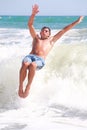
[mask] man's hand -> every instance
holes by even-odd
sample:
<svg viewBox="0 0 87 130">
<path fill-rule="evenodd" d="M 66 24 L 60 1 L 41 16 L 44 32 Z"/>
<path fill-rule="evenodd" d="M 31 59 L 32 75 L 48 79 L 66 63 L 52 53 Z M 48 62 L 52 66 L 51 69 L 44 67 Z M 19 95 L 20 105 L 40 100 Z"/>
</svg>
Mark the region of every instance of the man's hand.
<svg viewBox="0 0 87 130">
<path fill-rule="evenodd" d="M 85 16 L 80 16 L 78 20 L 78 23 L 82 22 L 82 21 L 84 17 Z"/>
<path fill-rule="evenodd" d="M 39 7 L 36 3 L 33 7 L 32 5 L 32 14 L 35 15 L 39 12 Z"/>
</svg>

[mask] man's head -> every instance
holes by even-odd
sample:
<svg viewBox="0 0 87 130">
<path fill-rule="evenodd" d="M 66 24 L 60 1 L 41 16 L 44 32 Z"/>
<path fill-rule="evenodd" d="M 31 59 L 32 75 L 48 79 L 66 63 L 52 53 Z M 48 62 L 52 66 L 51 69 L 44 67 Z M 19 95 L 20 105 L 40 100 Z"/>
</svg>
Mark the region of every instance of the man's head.
<svg viewBox="0 0 87 130">
<path fill-rule="evenodd" d="M 47 39 L 51 34 L 51 29 L 48 27 L 44 26 L 41 30 L 40 34 L 42 39 Z"/>
</svg>

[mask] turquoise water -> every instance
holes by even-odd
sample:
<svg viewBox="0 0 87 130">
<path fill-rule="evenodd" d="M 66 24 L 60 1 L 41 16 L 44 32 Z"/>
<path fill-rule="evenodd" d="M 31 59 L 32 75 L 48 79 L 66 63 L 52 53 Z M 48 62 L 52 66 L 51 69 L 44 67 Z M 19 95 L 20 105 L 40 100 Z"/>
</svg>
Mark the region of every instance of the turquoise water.
<svg viewBox="0 0 87 130">
<path fill-rule="evenodd" d="M 52 29 L 59 29 L 67 25 L 68 24 L 69 24 L 78 18 L 78 16 L 36 16 L 35 18 L 35 22 L 34 24 L 35 28 L 39 29 L 43 27 L 44 26 L 48 26 Z M 30 16 L 1 16 L 0 19 L 0 28 L 6 28 L 4 27 L 11 28 L 27 28 L 27 24 L 29 17 Z M 83 28 L 87 27 L 87 16 L 86 16 L 82 23 L 76 26 L 75 28 L 81 28 L 85 27 Z"/>
</svg>

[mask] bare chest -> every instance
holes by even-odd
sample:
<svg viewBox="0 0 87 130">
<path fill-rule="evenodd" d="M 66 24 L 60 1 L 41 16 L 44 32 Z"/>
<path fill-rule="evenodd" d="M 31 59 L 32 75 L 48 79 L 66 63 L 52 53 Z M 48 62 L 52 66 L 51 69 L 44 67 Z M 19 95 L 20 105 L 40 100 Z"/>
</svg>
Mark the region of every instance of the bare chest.
<svg viewBox="0 0 87 130">
<path fill-rule="evenodd" d="M 49 40 L 48 39 L 44 40 L 43 40 L 38 39 L 34 41 L 33 46 L 34 48 L 43 50 L 47 50 L 51 48 L 51 44 Z"/>
</svg>

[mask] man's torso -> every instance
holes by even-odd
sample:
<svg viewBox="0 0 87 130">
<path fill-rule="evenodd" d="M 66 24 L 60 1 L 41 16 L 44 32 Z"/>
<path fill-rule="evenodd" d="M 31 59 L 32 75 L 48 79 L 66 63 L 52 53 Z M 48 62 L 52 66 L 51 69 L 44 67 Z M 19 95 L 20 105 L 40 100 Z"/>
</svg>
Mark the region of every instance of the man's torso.
<svg viewBox="0 0 87 130">
<path fill-rule="evenodd" d="M 45 39 L 43 40 L 39 38 L 35 38 L 33 41 L 32 49 L 31 54 L 34 54 L 39 56 L 45 59 L 47 55 L 53 46 L 52 41 L 51 43 L 51 38 Z"/>
</svg>

